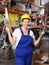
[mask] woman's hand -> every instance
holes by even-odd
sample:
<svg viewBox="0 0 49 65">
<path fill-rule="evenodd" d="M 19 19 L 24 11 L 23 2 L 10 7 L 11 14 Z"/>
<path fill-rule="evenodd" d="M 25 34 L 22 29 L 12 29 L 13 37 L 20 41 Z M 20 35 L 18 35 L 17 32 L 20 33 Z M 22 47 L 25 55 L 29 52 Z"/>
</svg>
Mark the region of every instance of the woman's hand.
<svg viewBox="0 0 49 65">
<path fill-rule="evenodd" d="M 43 30 L 40 34 L 39 38 L 37 39 L 38 40 L 34 39 L 34 45 L 37 46 L 42 37 L 43 34 L 44 36 L 45 32 Z"/>
<path fill-rule="evenodd" d="M 8 22 L 9 21 L 5 19 L 4 22 L 5 20 L 5 29 L 7 33 L 10 32 L 10 26 Z"/>
<path fill-rule="evenodd" d="M 45 32 L 43 30 L 41 33 L 41 36 L 45 34 Z"/>
<path fill-rule="evenodd" d="M 10 28 L 9 27 L 5 27 L 6 32 L 9 33 L 10 32 Z"/>
</svg>

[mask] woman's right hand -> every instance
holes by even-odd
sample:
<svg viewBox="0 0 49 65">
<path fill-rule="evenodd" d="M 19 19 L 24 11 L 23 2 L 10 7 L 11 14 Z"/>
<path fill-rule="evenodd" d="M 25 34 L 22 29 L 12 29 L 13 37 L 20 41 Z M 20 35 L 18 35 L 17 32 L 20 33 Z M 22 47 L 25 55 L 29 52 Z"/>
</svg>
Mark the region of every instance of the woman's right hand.
<svg viewBox="0 0 49 65">
<path fill-rule="evenodd" d="M 7 33 L 10 32 L 10 26 L 8 22 L 9 21 L 5 19 L 5 29 Z"/>
<path fill-rule="evenodd" d="M 10 28 L 6 26 L 5 29 L 8 34 L 10 32 Z"/>
</svg>

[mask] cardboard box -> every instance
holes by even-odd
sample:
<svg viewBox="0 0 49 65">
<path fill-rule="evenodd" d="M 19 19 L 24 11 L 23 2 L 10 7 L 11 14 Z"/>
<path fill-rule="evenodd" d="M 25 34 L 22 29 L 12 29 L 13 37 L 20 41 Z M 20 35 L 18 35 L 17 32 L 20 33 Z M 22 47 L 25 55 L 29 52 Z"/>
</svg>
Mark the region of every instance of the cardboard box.
<svg viewBox="0 0 49 65">
<path fill-rule="evenodd" d="M 48 53 L 44 53 L 42 54 L 34 54 L 33 57 L 33 65 L 49 65 L 49 64 L 46 63 L 36 62 L 37 60 L 40 61 L 42 60 L 40 59 L 44 56 L 48 57 Z"/>
<path fill-rule="evenodd" d="M 35 62 L 33 62 L 33 65 L 49 65 L 49 64 L 44 63 L 44 64 L 39 63 Z"/>
</svg>

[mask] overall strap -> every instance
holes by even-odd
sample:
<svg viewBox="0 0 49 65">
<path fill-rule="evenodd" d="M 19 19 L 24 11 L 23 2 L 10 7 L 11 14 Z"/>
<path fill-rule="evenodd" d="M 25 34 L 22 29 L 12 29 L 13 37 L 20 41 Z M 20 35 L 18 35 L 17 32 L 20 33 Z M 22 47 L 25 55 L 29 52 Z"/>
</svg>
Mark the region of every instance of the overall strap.
<svg viewBox="0 0 49 65">
<path fill-rule="evenodd" d="M 20 30 L 23 35 L 25 34 L 23 32 L 20 26 Z M 28 36 L 30 33 L 30 27 L 28 30 Z"/>
<path fill-rule="evenodd" d="M 30 33 L 30 27 L 28 30 L 28 36 Z"/>
<path fill-rule="evenodd" d="M 20 26 L 20 30 L 23 35 L 24 35 L 22 30 Z"/>
</svg>

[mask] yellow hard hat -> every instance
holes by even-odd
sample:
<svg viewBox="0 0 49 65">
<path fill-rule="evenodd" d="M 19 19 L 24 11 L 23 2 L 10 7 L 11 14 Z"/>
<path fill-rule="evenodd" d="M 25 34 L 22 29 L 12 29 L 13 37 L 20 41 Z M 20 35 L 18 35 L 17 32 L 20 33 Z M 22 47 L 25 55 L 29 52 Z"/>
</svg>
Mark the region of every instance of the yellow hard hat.
<svg viewBox="0 0 49 65">
<path fill-rule="evenodd" d="M 23 19 L 27 19 L 31 20 L 30 15 L 28 14 L 23 14 L 21 17 L 21 22 Z"/>
</svg>

